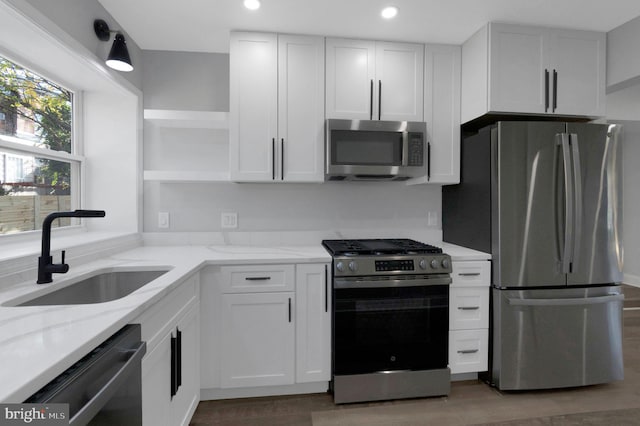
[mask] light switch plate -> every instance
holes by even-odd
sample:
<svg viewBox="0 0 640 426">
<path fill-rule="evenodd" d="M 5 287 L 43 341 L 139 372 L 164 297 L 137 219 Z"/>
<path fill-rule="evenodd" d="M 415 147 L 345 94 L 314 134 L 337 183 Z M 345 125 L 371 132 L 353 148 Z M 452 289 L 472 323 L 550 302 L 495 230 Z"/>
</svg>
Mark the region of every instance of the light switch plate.
<svg viewBox="0 0 640 426">
<path fill-rule="evenodd" d="M 158 228 L 169 228 L 169 213 L 167 212 L 159 212 L 158 215 Z"/>
<path fill-rule="evenodd" d="M 224 228 L 229 229 L 233 228 L 234 229 L 238 227 L 238 214 L 235 212 L 223 212 L 221 215 L 221 227 Z"/>
</svg>

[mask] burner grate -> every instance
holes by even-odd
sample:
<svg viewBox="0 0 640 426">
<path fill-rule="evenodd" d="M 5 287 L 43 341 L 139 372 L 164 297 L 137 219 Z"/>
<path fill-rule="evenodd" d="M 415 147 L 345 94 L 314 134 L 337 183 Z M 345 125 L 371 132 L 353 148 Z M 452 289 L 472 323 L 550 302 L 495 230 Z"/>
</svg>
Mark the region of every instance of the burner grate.
<svg viewBox="0 0 640 426">
<path fill-rule="evenodd" d="M 410 239 L 357 239 L 355 240 L 324 240 L 321 244 L 333 255 L 378 255 L 409 254 L 442 253 L 442 249 L 434 246 Z"/>
</svg>

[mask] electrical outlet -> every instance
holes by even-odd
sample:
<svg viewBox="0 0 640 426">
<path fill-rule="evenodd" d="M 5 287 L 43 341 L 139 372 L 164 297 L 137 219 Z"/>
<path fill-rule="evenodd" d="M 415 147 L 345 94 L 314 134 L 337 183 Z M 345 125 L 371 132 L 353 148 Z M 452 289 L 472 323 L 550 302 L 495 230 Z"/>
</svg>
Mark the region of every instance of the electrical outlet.
<svg viewBox="0 0 640 426">
<path fill-rule="evenodd" d="M 235 212 L 225 212 L 221 213 L 221 227 L 224 228 L 230 229 L 231 228 L 237 228 L 238 226 L 238 214 Z"/>
<path fill-rule="evenodd" d="M 438 224 L 438 216 L 437 212 L 433 211 L 429 211 L 428 214 L 428 226 L 437 226 Z"/>
<path fill-rule="evenodd" d="M 158 215 L 158 228 L 169 228 L 169 213 L 167 212 L 159 212 Z"/>
</svg>

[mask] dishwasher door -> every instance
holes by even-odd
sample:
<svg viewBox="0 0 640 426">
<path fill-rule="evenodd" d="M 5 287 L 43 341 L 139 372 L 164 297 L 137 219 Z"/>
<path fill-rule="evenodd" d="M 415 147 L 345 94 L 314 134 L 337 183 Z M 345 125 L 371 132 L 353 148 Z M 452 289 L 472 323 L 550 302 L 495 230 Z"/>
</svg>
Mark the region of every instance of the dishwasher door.
<svg viewBox="0 0 640 426">
<path fill-rule="evenodd" d="M 493 342 L 491 379 L 493 384 L 502 390 L 544 389 L 583 386 L 610 382 L 623 379 L 622 333 L 622 308 L 624 298 L 620 286 L 603 286 L 563 289 L 504 290 L 493 288 Z"/>
<path fill-rule="evenodd" d="M 70 425 L 75 426 L 120 425 L 135 426 L 142 425 L 141 368 L 141 360 L 146 351 L 146 343 L 141 341 L 140 324 L 132 324 L 124 327 L 28 399 L 25 403 L 62 403 L 69 404 Z"/>
</svg>

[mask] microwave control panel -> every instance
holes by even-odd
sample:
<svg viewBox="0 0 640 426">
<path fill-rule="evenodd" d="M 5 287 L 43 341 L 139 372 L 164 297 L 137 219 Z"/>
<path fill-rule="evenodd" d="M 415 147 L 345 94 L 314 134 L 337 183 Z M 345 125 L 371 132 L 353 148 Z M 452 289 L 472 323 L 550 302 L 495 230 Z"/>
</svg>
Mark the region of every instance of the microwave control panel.
<svg viewBox="0 0 640 426">
<path fill-rule="evenodd" d="M 420 167 L 423 166 L 424 156 L 424 142 L 422 133 L 408 133 L 408 149 L 407 166 L 416 166 Z"/>
</svg>

